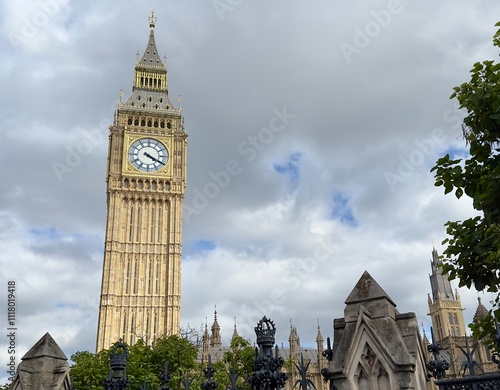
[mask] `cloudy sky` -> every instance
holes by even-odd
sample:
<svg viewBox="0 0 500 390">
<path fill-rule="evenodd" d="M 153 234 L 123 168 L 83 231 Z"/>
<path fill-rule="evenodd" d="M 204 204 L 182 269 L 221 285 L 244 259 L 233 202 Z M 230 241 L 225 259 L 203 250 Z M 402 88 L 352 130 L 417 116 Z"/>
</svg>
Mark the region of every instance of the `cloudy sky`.
<svg viewBox="0 0 500 390">
<path fill-rule="evenodd" d="M 459 156 L 465 154 L 460 125 L 463 115 L 449 98 L 453 87 L 468 80 L 472 63 L 499 55 L 491 43 L 500 12 L 500 4 L 494 0 L 422 2 L 403 0 L 360 2 L 247 0 L 129 1 L 24 0 L 1 3 L 0 32 L 2 95 L 0 131 L 0 236 L 1 282 L 6 308 L 8 280 L 16 281 L 18 359 L 48 330 L 67 354 L 95 348 L 106 211 L 105 180 L 108 129 L 122 87 L 125 96 L 130 93 L 137 51 L 142 55 L 149 35 L 148 18 L 153 7 L 158 18 L 155 32 L 158 49 L 167 56 L 170 96 L 174 102 L 180 94 L 188 137 L 189 162 L 183 226 L 182 325 L 199 329 L 207 318 L 210 326 L 216 304 L 225 342 L 230 338 L 235 317 L 241 334 L 253 341 L 253 325 L 266 313 L 278 325 L 278 342 L 287 343 L 290 320 L 296 325 L 303 345 L 314 345 L 318 320 L 325 338 L 332 334 L 332 319 L 343 316 L 344 301 L 365 269 L 397 303 L 400 312 L 415 312 L 426 330 L 430 325 L 427 300 L 432 245 L 441 253 L 446 221 L 463 219 L 473 214 L 469 200 L 445 196 L 429 172 L 437 158 L 449 152 Z M 471 319 L 477 305 L 477 292 L 460 289 L 467 322 Z M 0 339 L 0 367 L 6 367 L 8 339 Z M 485 305 L 492 297 L 480 294 Z"/>
</svg>

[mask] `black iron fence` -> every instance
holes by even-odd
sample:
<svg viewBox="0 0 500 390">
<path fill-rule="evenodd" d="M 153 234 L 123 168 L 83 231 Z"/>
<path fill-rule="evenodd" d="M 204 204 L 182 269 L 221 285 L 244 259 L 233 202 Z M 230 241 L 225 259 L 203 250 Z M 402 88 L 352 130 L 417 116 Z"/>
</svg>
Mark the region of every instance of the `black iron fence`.
<svg viewBox="0 0 500 390">
<path fill-rule="evenodd" d="M 484 375 L 459 378 L 437 380 L 434 384 L 438 385 L 440 390 L 500 390 L 500 374 L 484 374 Z"/>
<path fill-rule="evenodd" d="M 288 378 L 288 374 L 282 371 L 284 360 L 279 354 L 278 348 L 275 344 L 275 336 L 276 328 L 274 322 L 264 316 L 257 324 L 255 328 L 258 347 L 255 352 L 254 373 L 248 378 L 253 390 L 278 390 L 284 387 Z M 128 348 L 126 344 L 121 340 L 113 345 L 110 357 L 110 367 L 108 376 L 103 382 L 105 390 L 126 390 L 130 389 L 130 381 L 127 375 L 127 362 L 129 354 Z M 205 379 L 200 386 L 202 390 L 217 390 L 219 385 L 214 379 L 215 369 L 212 365 L 210 356 L 209 354 L 207 367 L 203 370 Z M 168 370 L 168 366 L 165 362 L 164 372 L 161 376 L 161 382 L 159 390 L 173 390 L 170 386 L 170 381 L 172 377 Z M 238 390 L 236 384 L 239 375 L 233 371 L 228 373 L 231 384 L 228 390 Z M 185 390 L 190 390 L 191 385 L 193 378 L 188 377 L 181 380 Z M 140 390 L 149 390 L 150 386 L 146 383 L 140 386 Z M 305 376 L 307 370 L 302 361 L 303 375 Z M 307 390 L 307 383 L 306 386 L 301 386 L 301 390 Z M 70 390 L 76 390 L 72 386 Z"/>
<path fill-rule="evenodd" d="M 475 346 L 470 350 L 467 337 L 465 337 L 465 341 L 466 349 L 459 347 L 466 359 L 464 366 L 464 373 L 467 368 L 470 376 L 465 377 L 445 379 L 445 371 L 449 368 L 449 364 L 441 359 L 440 354 L 442 347 L 438 344 L 434 342 L 434 337 L 432 328 L 431 327 L 432 343 L 428 346 L 428 350 L 433 354 L 433 359 L 426 365 L 430 376 L 436 379 L 435 383 L 439 388 L 439 390 L 500 390 L 500 373 L 476 375 L 474 367 L 479 366 L 475 361 L 473 356 L 477 346 Z M 497 364 L 500 371 L 500 357 L 498 353 L 492 354 L 492 361 Z M 497 335 L 496 340 L 498 346 L 500 349 L 500 331 L 498 323 L 495 318 Z"/>
</svg>

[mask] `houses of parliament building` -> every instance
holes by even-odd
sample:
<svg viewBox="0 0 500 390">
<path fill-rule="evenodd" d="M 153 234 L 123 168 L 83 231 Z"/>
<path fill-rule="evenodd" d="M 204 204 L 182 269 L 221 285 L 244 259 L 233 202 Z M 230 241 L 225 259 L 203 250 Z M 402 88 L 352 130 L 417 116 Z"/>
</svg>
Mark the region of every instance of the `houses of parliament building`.
<svg viewBox="0 0 500 390">
<path fill-rule="evenodd" d="M 144 53 L 136 61 L 130 96 L 119 104 L 110 127 L 107 167 L 107 219 L 96 350 L 107 349 L 120 338 L 131 345 L 141 338 L 150 344 L 157 338 L 180 333 L 182 207 L 186 182 L 187 136 L 180 106 L 175 106 L 169 98 L 167 70 L 158 52 L 154 36 L 156 20 L 154 12 L 149 19 L 149 38 Z M 402 388 L 427 388 L 425 366 L 430 357 L 426 347 L 429 341 L 425 334 L 421 337 L 415 313 L 399 313 L 394 302 L 366 271 L 347 298 L 343 318 L 334 320 L 333 369 L 342 372 L 336 386 L 342 390 L 342 383 L 357 383 L 361 389 L 367 383 L 376 383 L 381 390 L 388 383 L 406 384 Z M 450 377 L 459 375 L 464 358 L 460 348 L 465 348 L 466 330 L 459 293 L 453 290 L 446 276 L 441 274 L 439 258 L 435 248 L 432 252 L 430 283 L 432 289 L 427 301 L 436 339 L 448 353 Z M 280 351 L 283 357 L 297 363 L 301 355 L 310 362 L 309 373 L 317 389 L 327 388 L 319 372 L 328 365 L 323 355 L 325 341 L 318 326 L 315 350 L 301 347 L 298 331 L 292 323 L 290 328 L 289 345 Z M 224 350 L 216 312 L 210 331 L 206 328 L 200 353 L 200 360 L 220 358 Z M 489 351 L 481 345 L 476 352 L 476 360 L 489 372 Z M 486 314 L 487 310 L 479 300 L 474 320 Z M 288 385 L 293 386 L 298 374 L 291 370 Z M 234 335 L 238 332 L 235 324 Z"/>
</svg>

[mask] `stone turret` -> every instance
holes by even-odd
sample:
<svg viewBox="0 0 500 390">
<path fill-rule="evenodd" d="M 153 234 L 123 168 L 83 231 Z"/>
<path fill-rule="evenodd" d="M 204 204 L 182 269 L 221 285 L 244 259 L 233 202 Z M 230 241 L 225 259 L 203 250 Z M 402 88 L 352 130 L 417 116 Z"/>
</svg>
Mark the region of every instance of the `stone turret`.
<svg viewBox="0 0 500 390">
<path fill-rule="evenodd" d="M 210 346 L 213 348 L 222 348 L 222 344 L 220 330 L 220 326 L 217 319 L 217 312 L 215 309 L 214 314 L 214 321 L 211 327 L 211 331 Z"/>
<path fill-rule="evenodd" d="M 400 314 L 396 309 L 396 305 L 369 273 L 365 271 L 345 301 L 344 318 L 334 319 L 334 332 L 333 359 L 328 369 L 332 374 L 332 379 L 337 390 L 367 389 L 371 388 L 386 389 L 429 389 L 426 380 L 426 361 L 415 313 L 408 313 Z"/>
<path fill-rule="evenodd" d="M 70 369 L 65 355 L 54 340 L 47 332 L 22 358 L 15 377 L 8 390 L 71 390 L 71 385 L 69 373 Z"/>
<path fill-rule="evenodd" d="M 204 363 L 208 361 L 209 350 L 210 344 L 210 335 L 209 335 L 207 323 L 205 321 L 205 328 L 204 333 L 202 339 L 202 354 L 201 359 L 202 363 Z"/>
</svg>

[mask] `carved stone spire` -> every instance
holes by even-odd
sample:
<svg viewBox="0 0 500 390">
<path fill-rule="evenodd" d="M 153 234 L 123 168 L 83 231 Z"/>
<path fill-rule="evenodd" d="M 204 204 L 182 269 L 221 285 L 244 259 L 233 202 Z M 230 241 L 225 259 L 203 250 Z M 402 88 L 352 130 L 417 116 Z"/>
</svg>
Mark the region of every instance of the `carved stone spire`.
<svg viewBox="0 0 500 390">
<path fill-rule="evenodd" d="M 220 326 L 217 320 L 217 312 L 215 308 L 214 315 L 214 321 L 211 327 L 211 341 L 210 343 L 211 347 L 217 348 L 221 348 L 222 346 L 221 336 L 220 331 Z"/>
</svg>

